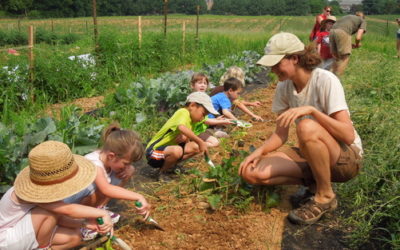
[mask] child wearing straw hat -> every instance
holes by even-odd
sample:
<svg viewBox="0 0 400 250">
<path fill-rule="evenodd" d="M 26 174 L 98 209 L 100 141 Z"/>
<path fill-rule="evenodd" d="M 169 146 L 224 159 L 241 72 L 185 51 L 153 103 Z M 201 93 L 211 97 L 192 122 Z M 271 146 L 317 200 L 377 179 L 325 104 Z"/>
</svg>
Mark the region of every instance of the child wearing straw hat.
<svg viewBox="0 0 400 250">
<path fill-rule="evenodd" d="M 221 85 L 213 89 L 210 95 L 211 96 L 213 96 L 219 93 L 224 91 L 224 87 L 223 86 L 226 80 L 230 78 L 234 78 L 238 79 L 241 83 L 243 89 L 245 86 L 245 72 L 240 67 L 234 66 L 230 66 L 227 70 L 221 77 L 219 83 Z M 257 101 L 252 102 L 246 101 L 239 97 L 231 102 L 233 104 L 245 113 L 252 117 L 255 120 L 260 121 L 264 120 L 259 116 L 255 114 L 249 109 L 246 107 L 249 106 L 258 107 L 262 105 L 261 102 Z"/>
<path fill-rule="evenodd" d="M 138 193 L 128 190 L 123 187 L 133 175 L 135 170 L 132 163 L 138 161 L 143 157 L 144 151 L 141 140 L 137 134 L 133 131 L 120 128 L 119 124 L 113 123 L 104 130 L 102 137 L 102 148 L 86 155 L 85 158 L 91 161 L 97 168 L 97 174 L 94 182 L 85 189 L 74 195 L 65 199 L 64 202 L 69 203 L 78 203 L 96 207 L 106 209 L 106 205 L 111 198 L 128 200 L 141 202 L 142 206 L 137 212 L 144 215 L 146 219 L 149 215 L 150 211 L 150 206 L 144 196 Z M 81 231 L 87 241 L 97 235 L 96 231 L 84 229 Z M 120 215 L 109 211 L 108 211 L 114 223 L 118 222 Z"/>
<path fill-rule="evenodd" d="M 113 225 L 109 214 L 104 210 L 76 204 L 65 204 L 62 199 L 79 192 L 93 182 L 96 174 L 96 167 L 82 156 L 72 154 L 71 150 L 64 143 L 53 141 L 47 141 L 36 146 L 29 152 L 29 166 L 23 169 L 17 176 L 13 187 L 6 192 L 0 202 L 0 249 L 57 249 L 66 249 L 80 245 L 82 241 L 79 229 L 83 226 L 102 233 L 106 233 L 112 230 Z M 95 219 L 100 217 L 104 219 L 104 224 L 98 225 Z"/>
</svg>

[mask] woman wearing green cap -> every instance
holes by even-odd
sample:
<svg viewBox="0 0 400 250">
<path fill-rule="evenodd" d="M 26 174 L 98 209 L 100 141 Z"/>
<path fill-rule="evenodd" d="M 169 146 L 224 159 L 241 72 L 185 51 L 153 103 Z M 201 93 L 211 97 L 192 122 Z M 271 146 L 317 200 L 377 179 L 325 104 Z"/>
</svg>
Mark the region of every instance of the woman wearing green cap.
<svg viewBox="0 0 400 250">
<path fill-rule="evenodd" d="M 304 224 L 312 224 L 319 220 L 324 213 L 336 209 L 338 203 L 330 182 L 345 182 L 357 175 L 361 165 L 362 148 L 361 141 L 354 128 L 351 120 L 342 85 L 337 77 L 333 73 L 316 67 L 322 62 L 313 45 L 306 46 L 292 33 L 280 33 L 273 36 L 268 42 L 265 49 L 265 54 L 257 63 L 269 67 L 278 76 L 279 80 L 274 98 L 272 110 L 278 114 L 275 132 L 265 141 L 264 145 L 257 149 L 242 162 L 239 169 L 239 173 L 248 183 L 262 185 L 279 185 L 286 184 L 303 185 L 309 188 L 299 203 L 299 207 L 292 210 L 289 215 L 289 219 L 293 222 Z M 299 144 L 297 148 L 275 152 L 287 141 L 290 125 L 296 123 L 296 132 Z"/>
</svg>

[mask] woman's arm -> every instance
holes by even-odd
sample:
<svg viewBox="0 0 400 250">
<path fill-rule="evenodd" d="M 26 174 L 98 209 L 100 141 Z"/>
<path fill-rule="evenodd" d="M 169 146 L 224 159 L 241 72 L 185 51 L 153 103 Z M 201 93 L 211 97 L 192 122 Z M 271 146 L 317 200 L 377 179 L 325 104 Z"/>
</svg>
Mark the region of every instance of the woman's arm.
<svg viewBox="0 0 400 250">
<path fill-rule="evenodd" d="M 319 111 L 315 107 L 309 106 L 304 106 L 302 107 L 292 108 L 282 113 L 277 119 L 280 125 L 284 127 L 289 127 L 296 119 L 306 115 L 312 115 L 320 125 L 326 129 L 332 136 L 338 140 L 343 142 L 349 145 L 352 144 L 355 138 L 354 129 L 352 123 L 348 114 L 347 110 L 338 111 L 334 113 L 329 116 Z"/>
<path fill-rule="evenodd" d="M 286 141 L 288 137 L 289 127 L 283 127 L 281 126 L 277 123 L 275 132 L 267 139 L 261 147 L 257 149 L 251 154 L 240 164 L 239 171 L 239 175 L 241 175 L 244 169 L 248 167 L 250 165 L 256 166 L 261 157 L 266 155 L 282 146 Z"/>
</svg>

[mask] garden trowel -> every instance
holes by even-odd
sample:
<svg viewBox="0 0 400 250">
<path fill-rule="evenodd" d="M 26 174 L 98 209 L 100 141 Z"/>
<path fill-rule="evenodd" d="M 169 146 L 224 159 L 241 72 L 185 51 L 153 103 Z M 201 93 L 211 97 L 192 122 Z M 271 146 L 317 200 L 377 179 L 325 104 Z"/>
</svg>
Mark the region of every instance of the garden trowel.
<svg viewBox="0 0 400 250">
<path fill-rule="evenodd" d="M 156 228 L 160 230 L 165 231 L 153 218 L 149 216 L 150 217 L 147 217 L 146 221 L 150 223 L 156 227 Z M 136 201 L 135 204 L 135 206 L 139 208 L 142 207 L 142 203 L 140 201 Z"/>
<path fill-rule="evenodd" d="M 205 160 L 210 167 L 215 168 L 215 167 L 214 163 L 213 163 L 208 155 L 209 154 L 204 154 L 205 158 Z"/>
</svg>

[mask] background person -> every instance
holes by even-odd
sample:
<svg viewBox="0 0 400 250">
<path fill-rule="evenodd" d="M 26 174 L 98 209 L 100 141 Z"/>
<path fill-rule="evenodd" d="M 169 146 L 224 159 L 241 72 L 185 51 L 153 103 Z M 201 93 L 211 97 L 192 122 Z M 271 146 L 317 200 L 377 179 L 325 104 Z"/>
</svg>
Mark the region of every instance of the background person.
<svg viewBox="0 0 400 250">
<path fill-rule="evenodd" d="M 239 169 L 239 173 L 248 183 L 260 185 L 288 185 L 292 184 L 309 186 L 315 194 L 311 199 L 304 198 L 304 203 L 298 208 L 292 210 L 289 214 L 289 219 L 297 223 L 312 224 L 319 220 L 324 213 L 334 210 L 338 205 L 336 196 L 332 188 L 331 182 L 345 182 L 357 175 L 360 165 L 362 147 L 361 141 L 354 128 L 351 120 L 342 85 L 337 77 L 330 72 L 317 67 L 321 61 L 312 44 L 307 47 L 294 35 L 290 33 L 280 33 L 275 35 L 269 40 L 265 49 L 267 53 L 257 63 L 272 68 L 272 72 L 278 76 L 279 82 L 276 89 L 272 110 L 279 115 L 276 122 L 276 130 L 265 142 L 261 147 L 257 149 L 242 162 Z M 290 125 L 296 122 L 296 131 L 299 147 L 282 152 L 274 152 L 287 141 Z"/>
<path fill-rule="evenodd" d="M 332 72 L 338 76 L 343 74 L 348 64 L 352 49 L 361 47 L 361 42 L 363 35 L 366 31 L 367 24 L 363 12 L 356 12 L 356 15 L 348 15 L 341 18 L 334 24 L 330 32 L 329 38 L 330 44 L 331 52 L 334 58 L 334 62 L 332 68 Z M 352 45 L 352 34 L 356 34 L 355 41 Z"/>
<path fill-rule="evenodd" d="M 316 38 L 320 30 L 322 21 L 332 14 L 332 7 L 330 6 L 325 6 L 322 13 L 316 16 L 315 21 L 315 23 L 309 37 L 310 41 L 314 41 Z"/>
<path fill-rule="evenodd" d="M 321 26 L 321 30 L 317 35 L 316 41 L 317 47 L 317 49 L 322 59 L 322 63 L 321 68 L 328 70 L 330 70 L 332 66 L 334 60 L 332 55 L 330 51 L 330 46 L 329 37 L 330 31 L 333 25 L 336 21 L 336 17 L 332 16 L 329 16 L 328 18 L 322 21 Z"/>
<path fill-rule="evenodd" d="M 397 40 L 396 49 L 397 47 L 397 58 L 400 58 L 400 18 L 397 18 L 396 21 L 399 27 L 396 34 Z"/>
</svg>

